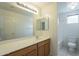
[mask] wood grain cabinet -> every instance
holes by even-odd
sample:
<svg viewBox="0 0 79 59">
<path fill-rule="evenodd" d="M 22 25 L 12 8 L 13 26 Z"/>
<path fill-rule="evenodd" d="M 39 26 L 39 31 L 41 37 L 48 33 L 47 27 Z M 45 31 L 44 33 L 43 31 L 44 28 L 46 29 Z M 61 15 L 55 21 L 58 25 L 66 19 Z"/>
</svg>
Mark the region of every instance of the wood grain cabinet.
<svg viewBox="0 0 79 59">
<path fill-rule="evenodd" d="M 37 44 L 30 46 L 19 50 L 5 55 L 6 56 L 37 56 Z"/>
<path fill-rule="evenodd" d="M 44 41 L 43 41 L 37 44 L 38 49 L 37 47 L 38 51 L 37 49 L 38 53 L 38 56 L 48 56 L 50 51 L 50 40 L 49 39 Z"/>
<path fill-rule="evenodd" d="M 44 41 L 38 43 L 25 48 L 15 51 L 11 53 L 4 55 L 7 56 L 48 56 L 50 51 L 50 39 L 48 39 Z"/>
</svg>

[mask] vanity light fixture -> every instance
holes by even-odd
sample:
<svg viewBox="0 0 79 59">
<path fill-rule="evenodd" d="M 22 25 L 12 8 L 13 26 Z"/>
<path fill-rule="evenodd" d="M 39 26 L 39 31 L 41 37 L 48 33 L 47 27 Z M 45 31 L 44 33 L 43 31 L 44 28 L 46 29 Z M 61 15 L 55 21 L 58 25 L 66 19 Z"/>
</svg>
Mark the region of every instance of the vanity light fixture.
<svg viewBox="0 0 79 59">
<path fill-rule="evenodd" d="M 19 6 L 29 10 L 31 12 L 35 14 L 38 14 L 38 10 L 32 6 L 21 2 L 16 2 L 17 6 L 18 4 Z"/>
</svg>

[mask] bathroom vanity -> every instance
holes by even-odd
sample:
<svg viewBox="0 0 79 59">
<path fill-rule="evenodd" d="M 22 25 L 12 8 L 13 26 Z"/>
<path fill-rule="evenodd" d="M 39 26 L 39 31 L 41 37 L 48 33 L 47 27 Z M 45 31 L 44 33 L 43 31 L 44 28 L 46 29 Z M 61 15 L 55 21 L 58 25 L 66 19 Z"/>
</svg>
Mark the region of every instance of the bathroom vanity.
<svg viewBox="0 0 79 59">
<path fill-rule="evenodd" d="M 1 14 L 0 19 L 0 26 L 1 24 L 0 29 L 0 36 L 2 37 L 0 37 L 2 41 L 0 41 L 0 55 L 11 56 L 44 56 L 49 55 L 50 49 L 50 37 L 47 36 L 50 36 L 46 34 L 49 34 L 49 17 L 45 16 L 41 17 L 42 18 L 36 19 L 39 21 L 36 21 L 36 26 L 32 25 L 34 24 L 33 22 L 35 18 L 34 19 L 34 14 L 26 11 L 22 11 L 26 13 L 24 16 L 24 13 L 17 13 L 12 11 L 4 10 L 4 8 L 2 9 L 0 9 Z M 20 10 L 19 8 L 16 9 Z M 36 28 L 36 30 L 33 29 Z M 42 33 L 38 33 L 39 32 L 40 32 Z M 44 34 L 42 35 L 40 34 Z M 45 37 L 44 35 L 45 34 Z M 31 38 L 28 38 L 29 37 Z"/>
<path fill-rule="evenodd" d="M 18 50 L 5 55 L 6 56 L 48 56 L 50 51 L 50 39 L 47 39 L 45 40 L 32 45 Z"/>
</svg>

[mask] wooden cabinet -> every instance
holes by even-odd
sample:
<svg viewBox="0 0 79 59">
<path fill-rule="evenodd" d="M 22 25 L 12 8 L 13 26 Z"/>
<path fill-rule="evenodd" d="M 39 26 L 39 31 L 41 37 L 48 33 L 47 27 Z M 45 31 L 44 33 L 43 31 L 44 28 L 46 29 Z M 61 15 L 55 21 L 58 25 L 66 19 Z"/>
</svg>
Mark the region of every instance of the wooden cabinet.
<svg viewBox="0 0 79 59">
<path fill-rule="evenodd" d="M 7 56 L 45 56 L 49 55 L 50 49 L 50 39 L 43 41 L 28 47 L 15 51 L 11 53 L 4 55 Z"/>
<path fill-rule="evenodd" d="M 46 40 L 37 44 L 38 48 L 37 52 L 38 50 L 38 56 L 48 56 L 50 51 L 50 40 L 48 40 L 50 39 Z"/>
<path fill-rule="evenodd" d="M 40 46 L 38 46 L 38 56 L 44 56 L 44 45 Z"/>
<path fill-rule="evenodd" d="M 26 56 L 37 56 L 37 52 L 38 51 L 34 50 L 25 55 Z"/>
<path fill-rule="evenodd" d="M 31 46 L 30 46 L 19 50 L 6 55 L 7 56 L 37 56 L 37 45 L 36 44 Z"/>
<path fill-rule="evenodd" d="M 47 56 L 49 55 L 50 49 L 50 44 L 48 43 L 44 45 L 44 55 Z"/>
</svg>

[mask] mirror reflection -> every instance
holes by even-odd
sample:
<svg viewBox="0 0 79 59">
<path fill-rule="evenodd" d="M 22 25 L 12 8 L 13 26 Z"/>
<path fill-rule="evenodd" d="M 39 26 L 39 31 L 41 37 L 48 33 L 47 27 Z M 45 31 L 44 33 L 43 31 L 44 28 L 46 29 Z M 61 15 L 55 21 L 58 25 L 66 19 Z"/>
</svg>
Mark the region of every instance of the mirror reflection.
<svg viewBox="0 0 79 59">
<path fill-rule="evenodd" d="M 33 36 L 33 14 L 29 13 L 28 12 L 24 15 L 20 13 L 17 13 L 15 12 L 2 9 L 0 9 L 0 40 L 14 39 L 19 38 L 25 37 L 29 37 Z"/>
<path fill-rule="evenodd" d="M 49 30 L 49 18 L 48 17 L 44 17 L 37 20 L 37 30 L 45 31 Z"/>
</svg>

